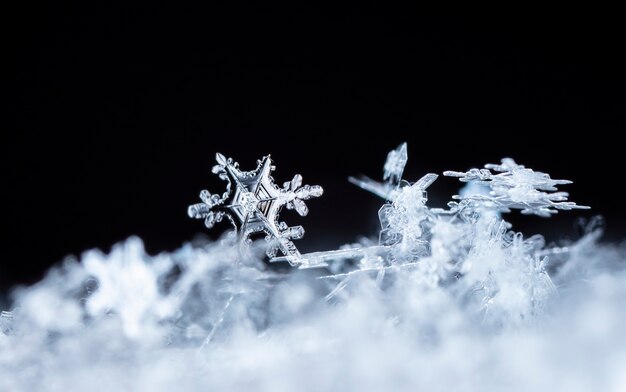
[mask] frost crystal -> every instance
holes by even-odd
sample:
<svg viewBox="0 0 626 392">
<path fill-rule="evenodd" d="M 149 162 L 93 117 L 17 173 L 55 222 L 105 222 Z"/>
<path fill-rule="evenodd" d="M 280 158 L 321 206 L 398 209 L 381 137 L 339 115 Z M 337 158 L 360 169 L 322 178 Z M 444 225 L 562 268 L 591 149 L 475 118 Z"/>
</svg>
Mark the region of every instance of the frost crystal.
<svg viewBox="0 0 626 392">
<path fill-rule="evenodd" d="M 412 255 L 411 259 L 428 254 L 428 242 L 423 240 L 424 230 L 423 223 L 433 215 L 426 206 L 427 198 L 426 189 L 438 178 L 436 174 L 429 173 L 414 184 L 400 188 L 396 193 L 393 202 L 384 204 L 379 211 L 379 217 L 381 228 L 379 239 L 380 244 L 394 246 L 390 259 L 395 260 L 395 255 Z"/>
<path fill-rule="evenodd" d="M 207 228 L 211 228 L 225 216 L 231 221 L 242 242 L 249 243 L 251 234 L 262 232 L 266 234 L 265 240 L 269 242 L 267 256 L 274 257 L 278 249 L 291 259 L 296 259 L 301 255 L 291 240 L 303 238 L 304 230 L 302 226 L 289 226 L 284 222 L 278 222 L 279 214 L 283 206 L 294 210 L 303 217 L 309 213 L 304 200 L 323 195 L 323 189 L 319 186 L 302 185 L 302 176 L 297 174 L 281 188 L 277 186 L 270 174 L 275 168 L 269 155 L 259 159 L 257 168 L 252 171 L 240 171 L 238 163 L 218 153 L 216 157 L 217 164 L 211 170 L 228 183 L 226 192 L 221 195 L 211 194 L 205 189 L 200 193 L 201 203 L 189 206 L 188 215 L 193 218 L 204 219 Z"/>
<path fill-rule="evenodd" d="M 484 169 L 472 169 L 467 172 L 445 171 L 444 176 L 457 177 L 463 182 L 471 182 L 475 184 L 487 186 L 490 190 L 488 194 L 471 194 L 461 196 L 457 195 L 452 198 L 494 208 L 501 212 L 508 212 L 512 209 L 520 209 L 523 214 L 533 214 L 544 217 L 548 217 L 552 214 L 557 214 L 557 210 L 588 209 L 588 206 L 580 206 L 575 203 L 567 201 L 568 193 L 564 192 L 557 192 L 556 185 L 571 184 L 570 180 L 553 180 L 548 174 L 534 171 L 517 164 L 512 158 L 504 158 L 501 164 L 487 164 Z"/>
<path fill-rule="evenodd" d="M 384 173 L 383 180 L 386 180 L 392 183 L 398 184 L 402 178 L 402 175 L 408 158 L 407 151 L 407 143 L 403 142 L 396 150 L 389 151 L 384 167 Z"/>
<path fill-rule="evenodd" d="M 402 179 L 402 175 L 408 158 L 407 153 L 407 142 L 400 144 L 396 149 L 389 152 L 384 167 L 384 173 L 383 178 L 384 182 L 378 182 L 366 176 L 362 176 L 358 178 L 354 177 L 348 177 L 350 182 L 386 200 L 392 200 L 395 195 L 396 190 L 400 187 Z"/>
</svg>

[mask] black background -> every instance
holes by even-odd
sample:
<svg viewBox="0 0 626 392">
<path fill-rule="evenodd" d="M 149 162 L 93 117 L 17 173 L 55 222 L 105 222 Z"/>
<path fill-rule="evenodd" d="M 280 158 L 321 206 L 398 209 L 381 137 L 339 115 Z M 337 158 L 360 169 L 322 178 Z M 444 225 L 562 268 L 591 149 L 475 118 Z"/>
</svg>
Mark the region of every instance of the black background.
<svg viewBox="0 0 626 392">
<path fill-rule="evenodd" d="M 204 230 L 202 222 L 186 218 L 187 205 L 197 202 L 199 190 L 221 191 L 225 185 L 209 172 L 217 150 L 239 161 L 244 169 L 254 169 L 256 159 L 270 152 L 278 168 L 273 177 L 281 184 L 300 172 L 306 183 L 324 185 L 325 196 L 309 202 L 310 214 L 305 220 L 288 211 L 281 216 L 291 224 L 304 224 L 308 234 L 298 244 L 302 251 L 324 250 L 375 232 L 380 201 L 346 182 L 347 175 L 364 173 L 380 179 L 387 151 L 408 140 L 409 160 L 405 177 L 414 181 L 428 171 L 463 170 L 510 156 L 532 168 L 576 181 L 563 189 L 571 192 L 572 201 L 593 206 L 593 212 L 566 212 L 553 219 L 510 217 L 518 228 L 546 233 L 551 240 L 576 236 L 576 217 L 606 216 L 607 239 L 620 239 L 626 219 L 620 194 L 623 147 L 616 139 L 624 130 L 624 25 L 616 18 L 589 15 L 522 18 L 510 13 L 491 18 L 425 15 L 421 10 L 370 1 L 327 8 L 206 4 L 200 8 L 150 3 L 124 6 L 47 4 L 7 15 L 17 23 L 11 35 L 10 58 L 15 70 L 9 77 L 8 124 L 2 132 L 2 219 L 5 232 L 1 248 L 0 287 L 36 281 L 51 264 L 95 246 L 105 250 L 134 233 L 143 238 L 150 253 L 174 249 Z M 442 206 L 459 186 L 454 179 L 442 178 L 431 187 L 431 204 Z"/>
</svg>

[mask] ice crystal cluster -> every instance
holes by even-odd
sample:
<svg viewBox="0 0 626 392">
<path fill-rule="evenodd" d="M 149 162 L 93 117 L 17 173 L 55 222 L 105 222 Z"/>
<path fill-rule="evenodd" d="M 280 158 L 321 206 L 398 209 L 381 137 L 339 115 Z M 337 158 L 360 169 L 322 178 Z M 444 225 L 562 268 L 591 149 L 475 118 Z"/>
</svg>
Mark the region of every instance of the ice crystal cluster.
<svg viewBox="0 0 626 392">
<path fill-rule="evenodd" d="M 626 250 L 622 246 L 599 243 L 600 229 L 591 222 L 585 235 L 576 241 L 548 247 L 540 235 L 526 236 L 514 231 L 504 215 L 515 210 L 544 217 L 562 210 L 580 208 L 555 188 L 566 183 L 517 164 L 510 159 L 466 172 L 444 172 L 467 183 L 446 209 L 428 207 L 427 189 L 439 176 L 430 173 L 413 183 L 402 179 L 408 151 L 405 143 L 388 155 L 382 183 L 363 176 L 349 180 L 385 200 L 378 214 L 381 227 L 378 235 L 338 249 L 301 254 L 292 242 L 304 232 L 278 220 L 283 206 L 306 216 L 304 200 L 322 195 L 322 188 L 303 186 L 299 174 L 281 188 L 274 183 L 270 157 L 263 158 L 254 171 L 241 171 L 235 162 L 218 154 L 215 172 L 227 182 L 225 194 L 201 193 L 202 203 L 190 206 L 189 216 L 204 219 L 208 228 L 227 217 L 238 231 L 214 243 L 188 244 L 173 253 L 147 255 L 138 237 L 118 244 L 107 254 L 94 250 L 52 269 L 39 284 L 14 290 L 12 306 L 0 315 L 0 391 L 205 391 L 209 390 L 302 391 L 346 390 L 365 391 L 626 391 L 626 309 Z M 265 232 L 266 240 L 248 241 L 253 232 Z"/>
</svg>

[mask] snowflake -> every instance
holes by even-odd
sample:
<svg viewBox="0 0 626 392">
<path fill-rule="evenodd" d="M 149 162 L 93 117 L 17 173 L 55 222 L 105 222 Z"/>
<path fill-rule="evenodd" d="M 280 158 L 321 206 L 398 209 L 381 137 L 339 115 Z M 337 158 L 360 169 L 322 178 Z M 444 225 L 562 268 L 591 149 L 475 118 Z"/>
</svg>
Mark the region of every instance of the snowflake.
<svg viewBox="0 0 626 392">
<path fill-rule="evenodd" d="M 467 172 L 445 171 L 444 176 L 457 177 L 463 182 L 471 182 L 489 187 L 489 194 L 473 194 L 461 196 L 457 195 L 453 197 L 454 199 L 481 204 L 494 208 L 502 212 L 508 212 L 512 209 L 520 209 L 523 214 L 533 214 L 544 217 L 548 217 L 552 214 L 556 214 L 558 210 L 589 209 L 589 207 L 576 205 L 576 203 L 567 201 L 568 193 L 564 192 L 557 192 L 556 185 L 571 184 L 570 180 L 553 180 L 548 174 L 532 170 L 517 164 L 512 158 L 503 158 L 500 164 L 487 164 L 484 169 L 472 169 Z"/>
<path fill-rule="evenodd" d="M 279 249 L 284 255 L 295 259 L 301 255 L 291 240 L 303 238 L 304 230 L 302 226 L 289 226 L 284 222 L 279 222 L 279 213 L 284 205 L 288 209 L 295 209 L 299 215 L 306 216 L 309 212 L 304 200 L 323 195 L 323 188 L 319 186 L 302 185 L 302 176 L 297 174 L 280 189 L 276 184 L 270 174 L 275 168 L 269 155 L 259 159 L 257 168 L 252 171 L 240 171 L 238 163 L 217 153 L 216 158 L 217 164 L 213 167 L 212 172 L 218 174 L 220 178 L 228 182 L 226 192 L 221 195 L 211 194 L 205 189 L 200 194 L 201 203 L 189 206 L 188 214 L 191 218 L 204 219 L 207 228 L 211 228 L 226 216 L 232 223 L 242 242 L 249 243 L 251 234 L 262 232 L 266 234 L 265 240 L 269 242 L 267 253 L 272 258 Z"/>
</svg>

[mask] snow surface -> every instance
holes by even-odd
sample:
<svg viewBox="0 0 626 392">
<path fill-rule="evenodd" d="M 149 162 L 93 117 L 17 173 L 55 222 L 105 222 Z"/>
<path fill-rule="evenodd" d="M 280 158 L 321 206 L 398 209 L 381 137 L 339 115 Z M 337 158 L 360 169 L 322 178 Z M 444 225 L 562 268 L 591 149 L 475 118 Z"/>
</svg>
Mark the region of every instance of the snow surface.
<svg viewBox="0 0 626 392">
<path fill-rule="evenodd" d="M 258 241 L 245 252 L 231 234 L 214 243 L 188 244 L 174 252 L 153 256 L 146 254 L 141 239 L 133 237 L 117 245 L 107 254 L 94 250 L 52 269 L 40 283 L 14 290 L 12 310 L 0 316 L 0 391 L 326 391 L 591 391 L 626 392 L 626 246 L 600 243 L 601 230 L 592 224 L 582 239 L 559 247 L 547 247 L 540 236 L 525 237 L 513 231 L 500 214 L 514 208 L 543 212 L 541 203 L 554 203 L 554 199 L 515 200 L 502 209 L 503 191 L 519 188 L 516 183 L 504 190 L 499 182 L 498 204 L 482 196 L 451 204 L 451 210 L 428 209 L 425 189 L 437 176 L 413 184 L 397 182 L 397 188 L 381 194 L 394 197 L 380 208 L 381 233 L 378 245 L 371 239 L 346 252 L 353 258 L 329 261 L 326 269 L 271 268 L 264 259 L 265 248 Z M 484 172 L 452 173 L 471 182 L 470 175 Z M 475 195 L 467 190 L 460 195 Z"/>
</svg>

